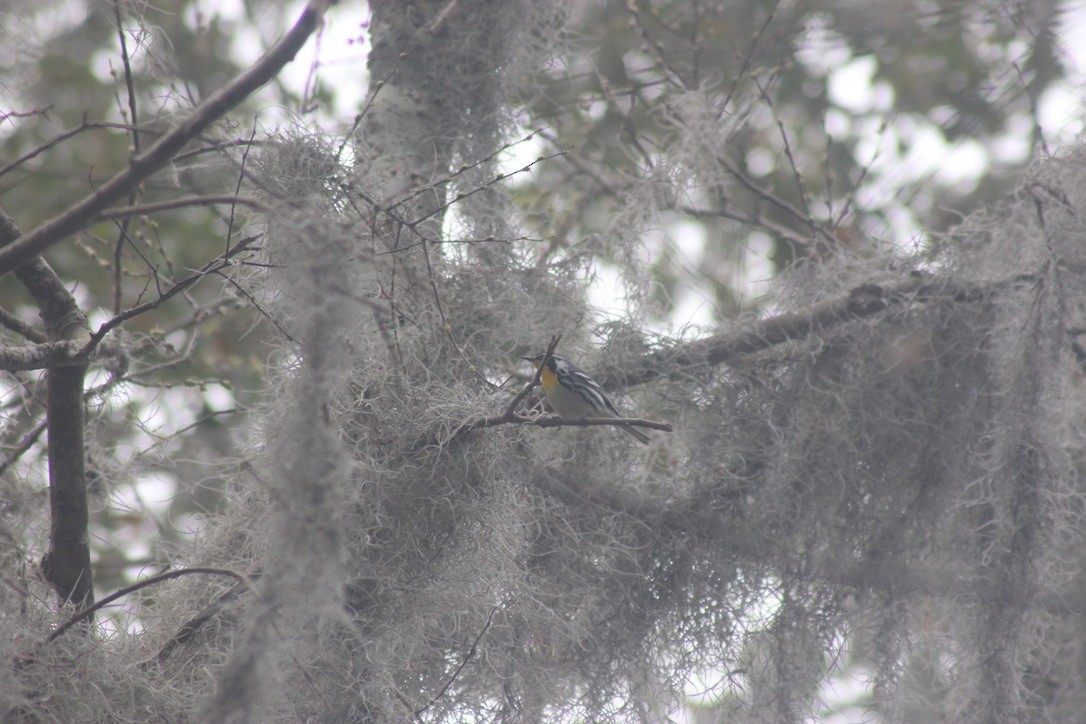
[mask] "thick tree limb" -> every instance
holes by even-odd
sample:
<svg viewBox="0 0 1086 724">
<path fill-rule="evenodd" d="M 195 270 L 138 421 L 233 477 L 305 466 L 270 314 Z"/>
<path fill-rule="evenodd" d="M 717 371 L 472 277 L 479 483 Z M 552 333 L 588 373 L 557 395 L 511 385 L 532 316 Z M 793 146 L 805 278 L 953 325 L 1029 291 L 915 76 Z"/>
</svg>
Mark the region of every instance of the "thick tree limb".
<svg viewBox="0 0 1086 724">
<path fill-rule="evenodd" d="M 90 356 L 85 349 L 86 340 L 47 342 L 41 344 L 0 347 L 0 370 L 9 371 L 19 371 L 55 368 L 84 364 L 89 361 Z"/>
<path fill-rule="evenodd" d="M 83 428 L 84 420 L 83 385 L 87 364 L 76 362 L 67 366 L 51 368 L 47 374 L 47 406 L 49 477 L 51 520 L 50 547 L 42 561 L 42 572 L 62 600 L 84 608 L 93 603 L 93 582 L 89 551 Z M 42 258 L 35 258 L 17 270 L 16 275 L 35 299 L 51 342 L 37 347 L 57 350 L 59 354 L 69 356 L 91 340 L 86 317 L 53 269 Z M 11 218 L 0 209 L 0 254 L 19 234 L 19 229 Z"/>
<path fill-rule="evenodd" d="M 41 564 L 45 577 L 54 587 L 62 600 L 83 609 L 94 602 L 93 581 L 89 548 L 84 438 L 84 413 L 83 386 L 86 364 L 50 369 L 47 374 L 47 405 L 50 508 L 51 512 L 50 547 Z"/>
<path fill-rule="evenodd" d="M 85 198 L 66 211 L 41 225 L 0 251 L 0 276 L 21 267 L 42 253 L 51 245 L 84 228 L 108 208 L 123 198 L 142 181 L 165 165 L 191 141 L 195 139 L 214 122 L 274 77 L 298 52 L 319 25 L 325 12 L 335 0 L 310 0 L 296 24 L 275 47 L 249 69 L 200 104 L 193 113 L 174 129 L 160 139 L 144 153 L 133 157 L 126 168 Z"/>
<path fill-rule="evenodd" d="M 900 279 L 882 284 L 871 283 L 859 285 L 843 295 L 822 301 L 805 308 L 754 322 L 739 329 L 714 335 L 645 356 L 636 368 L 626 370 L 624 375 L 605 375 L 598 379 L 605 389 L 612 390 L 643 384 L 667 375 L 698 367 L 714 366 L 742 356 L 752 354 L 786 342 L 800 340 L 814 334 L 828 332 L 848 322 L 873 316 L 893 306 L 944 299 L 964 302 L 980 300 L 1014 285 L 1035 282 L 1035 276 L 1026 274 L 985 284 L 958 283 L 921 272 L 912 272 Z"/>
<path fill-rule="evenodd" d="M 46 325 L 47 340 L 77 340 L 82 335 L 89 335 L 85 316 L 78 308 L 73 297 L 53 269 L 43 259 L 37 259 L 18 269 L 16 275 L 37 303 L 39 313 Z M 0 254 L 4 253 L 21 235 L 19 228 L 8 214 L 0 208 Z"/>
</svg>

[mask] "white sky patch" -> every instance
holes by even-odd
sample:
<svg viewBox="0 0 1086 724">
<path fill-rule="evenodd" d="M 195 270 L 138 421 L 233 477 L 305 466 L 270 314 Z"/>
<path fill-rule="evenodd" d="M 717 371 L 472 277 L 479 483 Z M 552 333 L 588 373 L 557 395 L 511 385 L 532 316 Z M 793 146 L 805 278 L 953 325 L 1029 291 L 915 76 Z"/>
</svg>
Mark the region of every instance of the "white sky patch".
<svg viewBox="0 0 1086 724">
<path fill-rule="evenodd" d="M 110 528 L 106 531 L 95 529 L 91 534 L 97 537 L 104 536 L 108 541 L 106 548 L 125 551 L 125 559 L 138 562 L 126 569 L 126 575 L 133 577 L 138 576 L 143 566 L 139 561 L 145 561 L 153 555 L 151 543 L 161 535 L 161 517 L 168 508 L 170 500 L 176 493 L 176 479 L 167 474 L 151 472 L 142 475 L 131 484 L 123 485 L 111 490 L 108 504 L 112 521 Z M 92 546 L 92 551 L 96 551 L 98 547 Z"/>
<path fill-rule="evenodd" d="M 1068 70 L 1067 78 L 1052 85 L 1038 100 L 1039 121 L 1048 142 L 1058 144 L 1069 143 L 1079 138 L 1083 132 L 1083 108 L 1086 95 L 1086 43 L 1081 41 L 1086 35 L 1086 4 L 1080 0 L 1071 0 L 1061 5 L 1057 33 L 1062 59 Z"/>
<path fill-rule="evenodd" d="M 619 270 L 612 265 L 603 263 L 596 263 L 593 268 L 594 276 L 593 283 L 589 286 L 588 293 L 589 303 L 605 318 L 611 320 L 625 318 L 627 314 L 626 296 Z"/>
<path fill-rule="evenodd" d="M 1083 132 L 1082 110 L 1084 94 L 1081 75 L 1075 83 L 1060 81 L 1045 91 L 1038 101 L 1038 120 L 1048 142 L 1058 144 L 1069 143 L 1081 136 Z M 1086 26 L 1082 30 L 1086 34 Z"/>
<path fill-rule="evenodd" d="M 335 89 L 333 107 L 316 110 L 318 121 L 334 126 L 352 123 L 354 116 L 363 107 L 369 84 L 367 64 L 369 34 L 364 30 L 370 19 L 368 5 L 361 3 L 339 3 L 328 10 L 318 37 L 307 44 L 294 60 L 285 67 L 280 79 L 287 88 L 298 93 L 303 92 L 315 83 Z M 294 2 L 287 16 L 293 23 L 305 6 L 305 2 Z"/>
<path fill-rule="evenodd" d="M 987 172 L 989 165 L 989 153 L 978 141 L 966 139 L 949 147 L 942 161 L 937 167 L 935 173 L 935 178 L 942 183 L 949 186 L 955 186 L 959 192 L 967 192 L 973 189 L 981 177 Z"/>
<path fill-rule="evenodd" d="M 132 484 L 119 487 L 113 490 L 110 497 L 110 507 L 117 512 L 150 513 L 156 516 L 166 514 L 177 488 L 177 480 L 173 475 L 162 471 L 148 471 L 141 474 Z"/>
<path fill-rule="evenodd" d="M 823 704 L 816 716 L 805 720 L 814 724 L 857 724 L 880 721 L 878 716 L 868 708 L 872 692 L 872 676 L 869 670 L 861 666 L 846 666 L 835 675 L 822 682 L 818 697 Z"/>
<path fill-rule="evenodd" d="M 159 390 L 154 396 L 140 398 L 143 403 L 138 412 L 137 419 L 138 427 L 134 428 L 131 435 L 117 446 L 117 454 L 123 459 L 153 452 L 160 455 L 168 453 L 178 431 L 193 424 L 203 411 L 193 398 L 191 390 L 184 387 Z M 234 407 L 234 398 L 230 390 L 217 383 L 208 383 L 203 391 L 202 401 L 213 410 L 225 410 Z"/>
<path fill-rule="evenodd" d="M 854 113 L 868 112 L 874 108 L 876 98 L 872 82 L 877 68 L 877 62 L 874 56 L 867 55 L 856 58 L 829 74 L 827 85 L 828 96 L 832 103 Z"/>
<path fill-rule="evenodd" d="M 680 220 L 669 227 L 672 233 L 670 237 L 675 247 L 676 252 L 682 256 L 686 263 L 693 266 L 701 263 L 705 245 L 705 230 L 703 225 L 688 220 Z"/>
<path fill-rule="evenodd" d="M 754 299 L 765 295 L 769 292 L 774 270 L 770 255 L 774 249 L 773 239 L 763 231 L 754 231 L 748 236 L 742 278 L 737 280 L 737 284 L 746 298 Z"/>
<path fill-rule="evenodd" d="M 806 21 L 805 32 L 795 51 L 796 58 L 815 75 L 825 76 L 833 69 L 841 66 L 847 62 L 851 56 L 851 51 L 841 36 L 829 28 L 829 20 L 825 15 L 813 14 Z"/>
<path fill-rule="evenodd" d="M 746 161 L 747 169 L 752 176 L 756 178 L 763 178 L 769 175 L 776 169 L 777 163 L 776 153 L 768 148 L 760 145 L 751 148 L 746 155 Z"/>
<path fill-rule="evenodd" d="M 1021 164 L 1027 159 L 1032 148 L 1033 138 L 1033 125 L 1031 119 L 1021 116 L 1008 119 L 1006 132 L 994 138 L 989 145 L 992 161 L 997 164 Z"/>
<path fill-rule="evenodd" d="M 694 270 L 702 263 L 705 250 L 705 227 L 698 223 L 683 220 L 667 226 L 668 238 L 674 247 L 675 252 L 680 258 L 675 260 L 687 276 L 688 283 L 678 285 L 677 294 L 671 316 L 671 326 L 680 326 L 688 325 L 708 327 L 712 325 L 714 305 L 711 292 L 706 283 L 694 274 Z M 663 328 L 660 332 L 665 333 L 673 330 Z"/>
<path fill-rule="evenodd" d="M 232 391 L 217 382 L 206 386 L 203 392 L 203 398 L 208 407 L 215 411 L 230 409 L 234 407 L 235 403 L 235 399 Z"/>
</svg>

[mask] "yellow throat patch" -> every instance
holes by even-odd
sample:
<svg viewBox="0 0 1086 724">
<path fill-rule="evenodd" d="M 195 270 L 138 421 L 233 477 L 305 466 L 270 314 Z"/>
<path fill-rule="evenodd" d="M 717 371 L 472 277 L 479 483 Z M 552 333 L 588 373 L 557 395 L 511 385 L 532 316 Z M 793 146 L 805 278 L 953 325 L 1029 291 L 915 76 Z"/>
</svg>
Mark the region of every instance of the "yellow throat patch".
<svg viewBox="0 0 1086 724">
<path fill-rule="evenodd" d="M 550 394 L 556 387 L 558 383 L 557 376 L 550 366 L 544 365 L 541 372 L 540 381 L 545 393 Z"/>
</svg>

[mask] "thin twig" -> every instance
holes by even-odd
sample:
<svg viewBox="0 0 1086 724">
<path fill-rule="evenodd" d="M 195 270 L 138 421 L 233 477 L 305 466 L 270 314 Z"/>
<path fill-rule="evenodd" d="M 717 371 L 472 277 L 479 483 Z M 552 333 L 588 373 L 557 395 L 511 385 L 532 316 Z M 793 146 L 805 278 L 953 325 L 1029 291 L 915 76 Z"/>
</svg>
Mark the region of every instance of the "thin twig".
<svg viewBox="0 0 1086 724">
<path fill-rule="evenodd" d="M 813 233 L 820 235 L 832 244 L 836 243 L 835 237 L 803 211 L 792 204 L 760 186 L 753 181 L 740 169 L 732 161 L 721 155 L 718 160 L 722 167 L 726 170 L 742 185 L 757 196 L 790 215 L 809 227 Z"/>
<path fill-rule="evenodd" d="M 402 53 L 393 68 L 385 78 L 378 80 L 374 86 L 373 91 L 366 100 L 362 108 L 355 117 L 351 128 L 344 137 L 337 151 L 335 158 L 335 164 L 339 164 L 348 141 L 353 137 L 359 126 L 380 92 L 391 78 L 398 72 L 400 65 L 407 56 L 407 53 Z"/>
<path fill-rule="evenodd" d="M 413 224 L 419 224 L 433 216 L 444 211 L 456 203 L 462 200 L 487 189 L 491 186 L 511 177 L 528 171 L 534 166 L 539 163 L 567 155 L 570 149 L 566 148 L 551 154 L 544 154 L 522 167 L 507 173 L 499 173 L 491 180 L 468 191 L 457 194 L 450 200 L 434 209 L 425 215 L 415 220 Z"/>
<path fill-rule="evenodd" d="M 190 142 L 196 138 L 221 117 L 274 77 L 299 51 L 319 25 L 324 14 L 334 0 L 310 0 L 296 24 L 275 47 L 233 81 L 212 95 L 175 128 L 160 139 L 143 154 L 133 157 L 125 168 L 93 193 L 52 219 L 42 224 L 0 251 L 0 275 L 13 271 L 44 252 L 47 248 L 88 225 L 103 211 L 125 196 L 145 179 L 162 168 Z"/>
<path fill-rule="evenodd" d="M 219 195 L 206 195 L 182 197 L 164 201 L 114 208 L 101 212 L 96 218 L 100 220 L 108 220 L 134 216 L 197 206 L 208 206 L 218 204 L 231 204 L 232 208 L 237 205 L 245 206 L 258 210 L 266 210 L 266 205 L 255 199 L 226 194 Z"/>
<path fill-rule="evenodd" d="M 790 141 L 789 135 L 768 91 L 768 85 L 764 85 L 755 77 L 755 84 L 772 115 L 782 141 L 784 151 L 797 184 L 802 208 L 806 215 L 808 224 L 812 229 L 817 225 L 811 215 L 809 195 L 801 173 L 797 165 Z"/>
<path fill-rule="evenodd" d="M 77 613 L 48 637 L 45 643 L 52 642 L 76 624 L 92 615 L 98 610 L 120 598 L 143 588 L 168 580 L 191 574 L 201 574 L 220 575 L 232 577 L 242 584 L 247 584 L 247 578 L 243 575 L 227 569 L 199 567 L 171 571 L 150 577 L 125 588 L 119 590 Z"/>
<path fill-rule="evenodd" d="M 502 417 L 512 417 L 519 405 L 531 392 L 540 382 L 541 375 L 543 367 L 551 358 L 562 336 L 561 334 L 553 335 L 544 355 L 536 369 L 532 379 L 514 398 L 504 412 Z"/>
<path fill-rule="evenodd" d="M 251 236 L 241 240 L 224 254 L 210 261 L 200 269 L 184 279 L 180 280 L 154 300 L 133 307 L 103 323 L 91 336 L 90 340 L 83 349 L 87 351 L 99 343 L 110 330 L 129 319 L 159 306 L 208 275 L 216 272 L 231 263 L 232 258 L 248 248 L 250 244 L 261 236 Z"/>
<path fill-rule="evenodd" d="M 85 118 L 80 125 L 61 132 L 0 168 L 0 178 L 19 166 L 74 136 L 89 130 L 100 130 L 104 129 L 130 131 L 134 129 L 131 125 L 112 122 L 89 122 Z M 156 133 L 149 129 L 140 129 L 143 134 Z"/>
<path fill-rule="evenodd" d="M 667 54 L 663 44 L 654 37 L 642 19 L 642 14 L 636 0 L 626 0 L 623 7 L 631 17 L 632 23 L 637 29 L 643 41 L 654 61 L 656 66 L 663 71 L 663 75 L 668 83 L 684 90 L 687 86 L 680 73 L 667 58 Z M 654 19 L 663 24 L 658 18 Z M 677 83 L 675 78 L 680 79 Z"/>
<path fill-rule="evenodd" d="M 877 132 L 878 140 L 871 159 L 861 167 L 861 171 L 855 183 L 851 184 L 851 189 L 836 220 L 830 219 L 831 229 L 840 226 L 850 211 L 858 190 L 863 187 L 866 178 L 880 154 L 882 146 L 890 120 L 884 119 Z"/>
<path fill-rule="evenodd" d="M 762 25 L 753 36 L 750 47 L 742 59 L 740 69 L 736 74 L 719 110 L 720 115 L 726 112 L 741 80 L 745 77 L 753 62 L 761 38 L 774 18 L 779 6 L 779 0 L 775 0 Z"/>
<path fill-rule="evenodd" d="M 1051 153 L 1039 121 L 1040 114 L 1036 95 L 1031 85 L 1025 78 L 1019 64 L 1016 60 L 1012 65 L 1021 84 L 1029 103 L 1032 129 L 1032 134 L 1041 148 L 1045 157 L 1051 158 Z"/>
<path fill-rule="evenodd" d="M 486 427 L 492 427 L 504 424 L 528 424 L 528 419 L 517 415 L 515 410 L 539 383 L 543 365 L 552 355 L 562 335 L 557 333 L 551 339 L 546 351 L 531 380 L 523 387 L 500 415 L 489 417 L 480 417 L 467 420 L 454 429 L 446 442 L 451 442 L 463 436 L 472 431 Z M 417 449 L 440 443 L 435 434 L 429 434 L 422 437 L 414 446 Z"/>
<path fill-rule="evenodd" d="M 15 446 L 7 457 L 0 465 L 0 475 L 4 474 L 9 466 L 13 464 L 40 439 L 41 435 L 47 428 L 47 422 L 43 420 L 36 425 L 33 429 L 24 435 L 22 440 Z"/>
<path fill-rule="evenodd" d="M 138 125 L 137 104 L 130 59 L 123 24 L 120 0 L 114 0 L 113 4 L 117 31 L 120 45 L 125 84 L 128 95 L 128 104 L 132 127 L 131 131 L 133 140 L 132 153 L 137 156 L 141 151 Z M 124 242 L 132 243 L 129 235 L 130 217 L 123 217 L 118 224 L 118 237 L 114 246 L 114 266 L 113 270 L 114 296 L 113 312 L 117 315 L 122 309 L 122 267 Z M 134 205 L 139 193 L 139 184 L 132 186 L 128 199 L 129 206 Z"/>
<path fill-rule="evenodd" d="M 280 334 L 295 345 L 302 344 L 285 329 L 258 301 L 244 286 L 228 276 L 222 273 L 221 268 L 213 272 L 237 290 L 257 311 L 262 316 L 270 322 Z"/>
<path fill-rule="evenodd" d="M 465 655 L 462 661 L 435 696 L 428 702 L 418 709 L 414 710 L 414 714 L 418 717 L 439 700 L 441 699 L 476 653 L 478 645 L 492 623 L 494 616 L 498 610 L 498 606 L 494 606 L 489 613 L 486 623 L 473 642 L 469 650 Z"/>
<path fill-rule="evenodd" d="M 252 132 L 248 144 L 245 145 L 242 155 L 237 182 L 234 193 L 234 199 L 231 203 L 228 227 L 228 231 L 226 236 L 225 249 L 229 249 L 234 229 L 236 209 L 240 196 L 240 190 L 245 177 L 245 169 L 249 153 L 252 147 L 252 142 L 255 137 L 258 128 L 255 117 Z"/>
<path fill-rule="evenodd" d="M 448 183 L 467 172 L 473 169 L 483 166 L 504 152 L 516 146 L 531 140 L 542 131 L 536 130 L 521 138 L 503 145 L 491 153 L 473 163 L 461 165 L 457 170 L 414 190 L 405 197 L 397 200 L 388 207 L 393 208 L 407 203 L 426 192 Z M 513 175 L 517 171 L 509 174 L 499 175 L 497 180 Z"/>
</svg>

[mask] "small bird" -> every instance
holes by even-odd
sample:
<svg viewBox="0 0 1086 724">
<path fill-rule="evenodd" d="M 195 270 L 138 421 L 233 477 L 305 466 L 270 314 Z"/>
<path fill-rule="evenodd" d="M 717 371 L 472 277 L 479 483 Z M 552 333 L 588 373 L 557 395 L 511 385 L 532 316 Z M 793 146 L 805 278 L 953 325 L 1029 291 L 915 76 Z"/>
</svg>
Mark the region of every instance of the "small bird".
<svg viewBox="0 0 1086 724">
<path fill-rule="evenodd" d="M 613 404 L 598 383 L 593 380 L 586 372 L 565 358 L 552 354 L 541 370 L 540 381 L 548 401 L 555 412 L 562 418 L 574 420 L 590 417 L 621 417 Z M 632 426 L 621 426 L 622 430 L 644 444 L 649 444 L 650 438 L 645 434 Z M 522 358 L 539 366 L 546 354 L 538 354 Z"/>
</svg>

